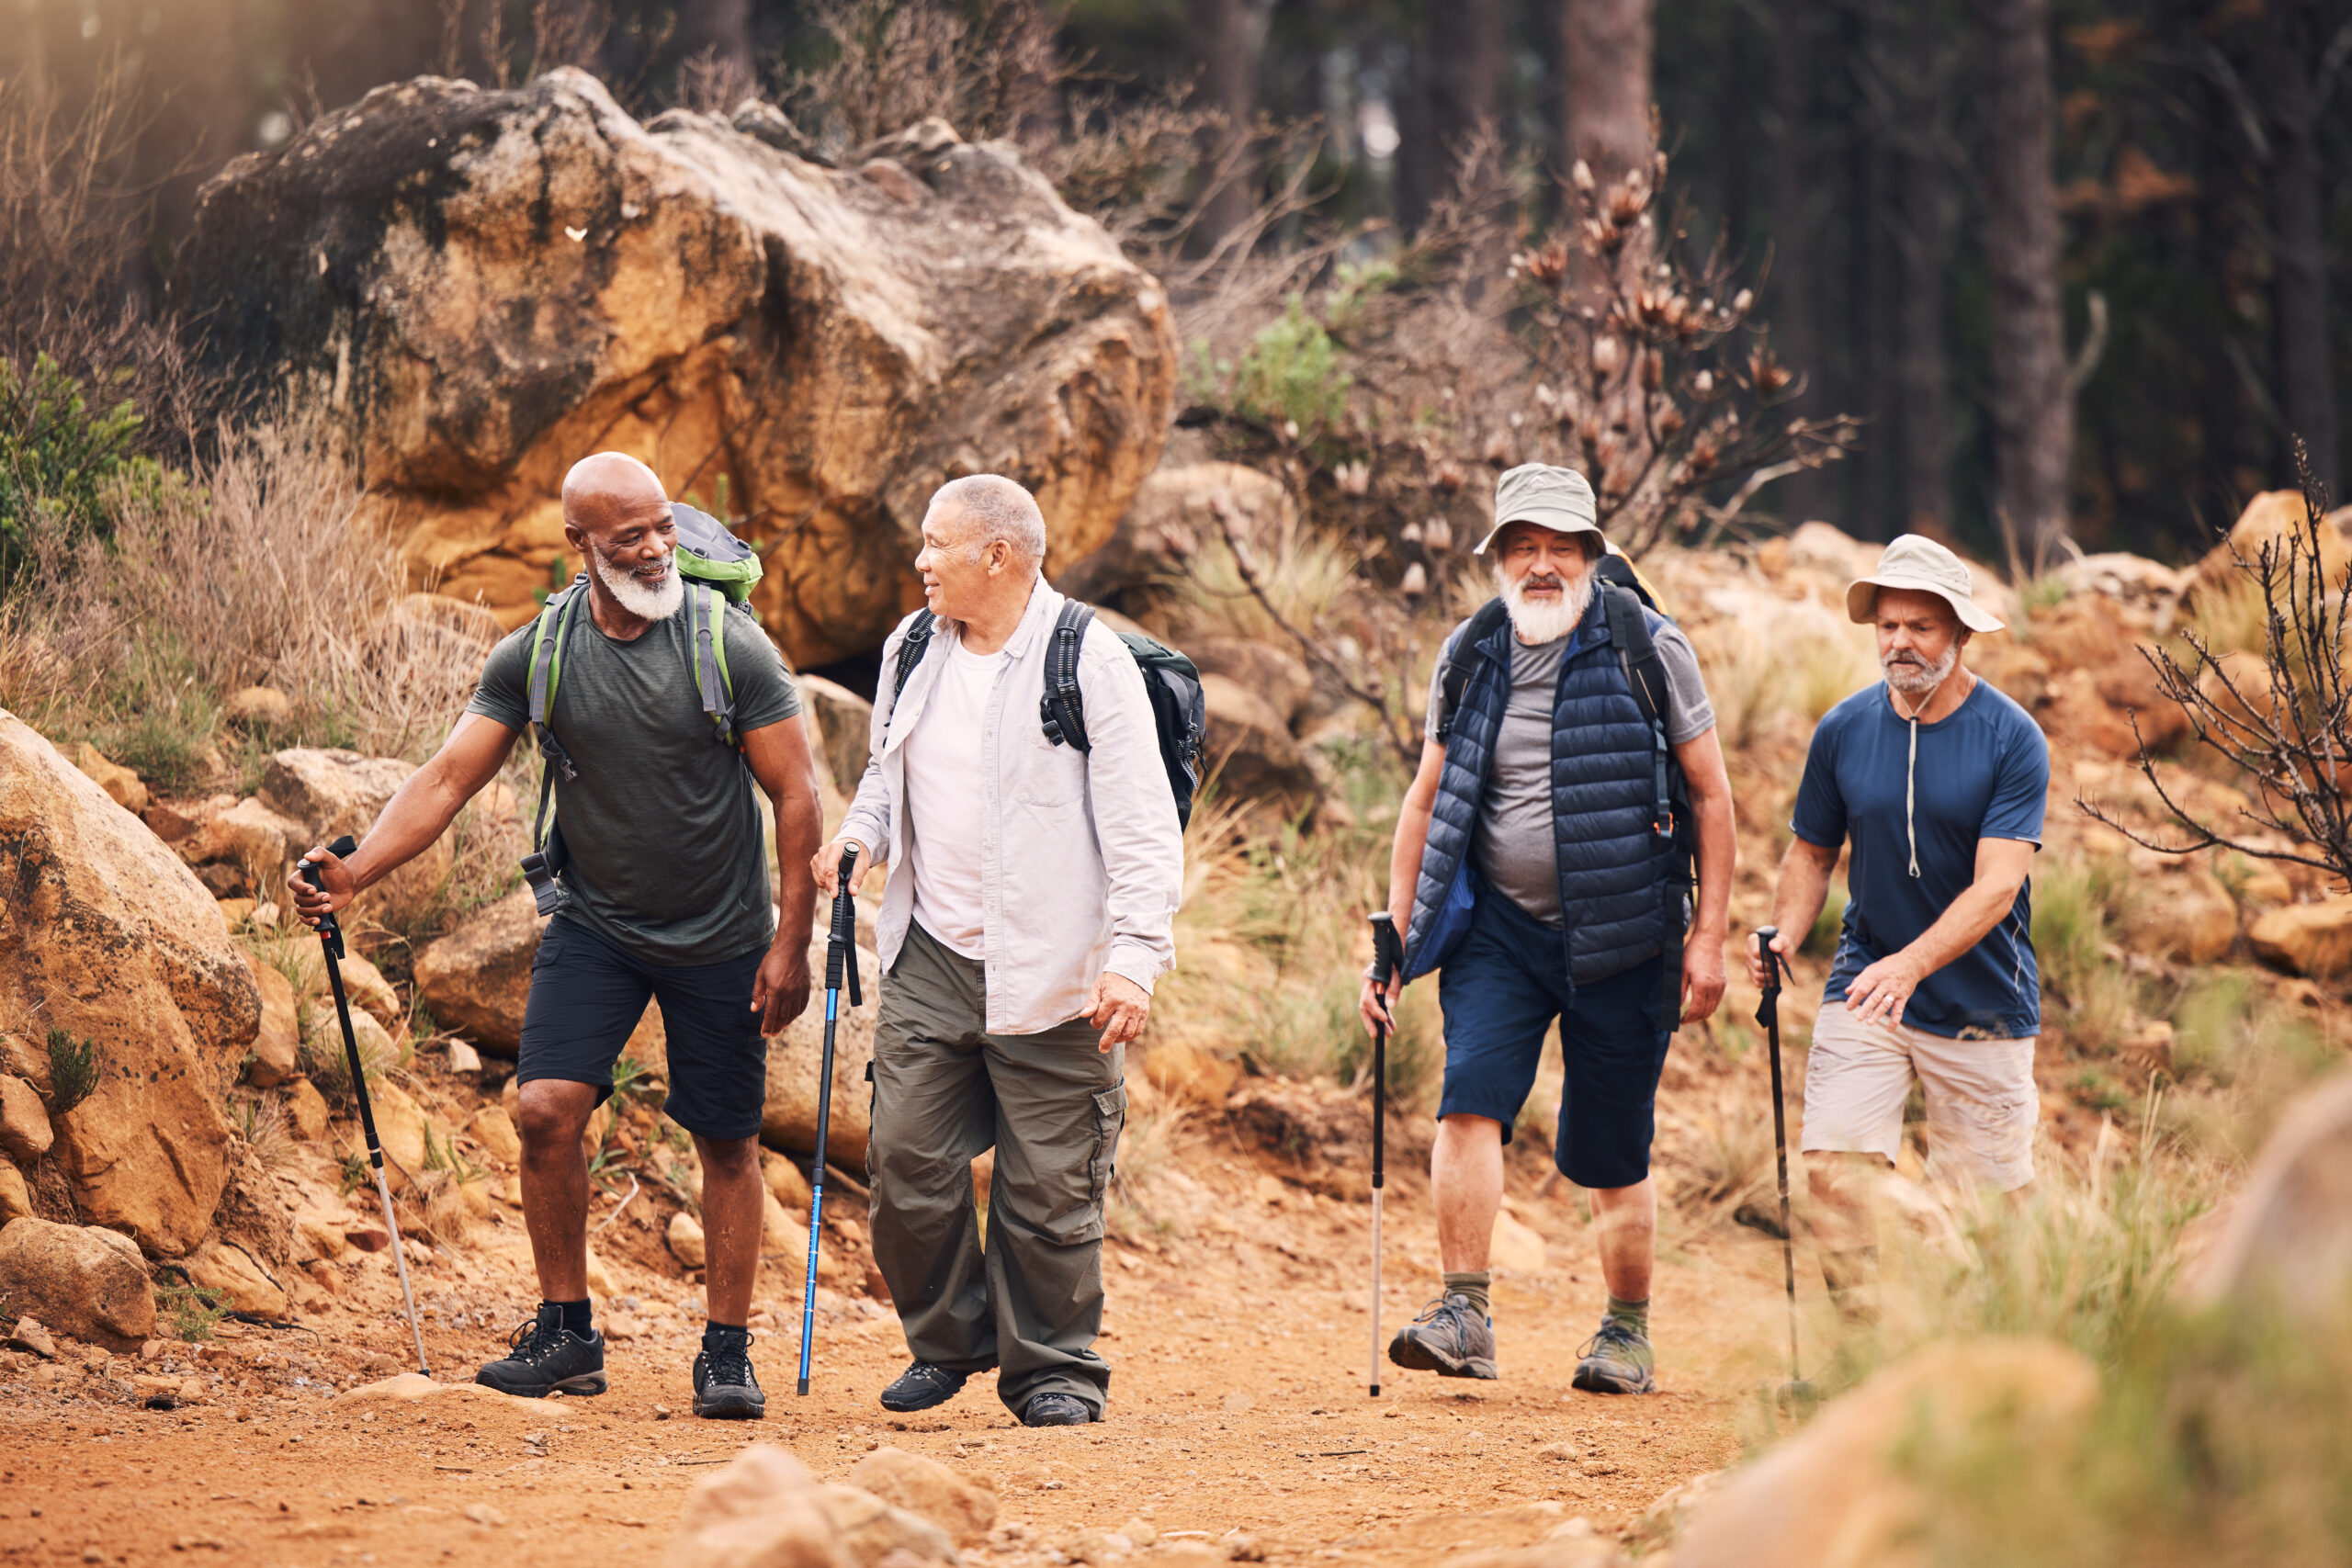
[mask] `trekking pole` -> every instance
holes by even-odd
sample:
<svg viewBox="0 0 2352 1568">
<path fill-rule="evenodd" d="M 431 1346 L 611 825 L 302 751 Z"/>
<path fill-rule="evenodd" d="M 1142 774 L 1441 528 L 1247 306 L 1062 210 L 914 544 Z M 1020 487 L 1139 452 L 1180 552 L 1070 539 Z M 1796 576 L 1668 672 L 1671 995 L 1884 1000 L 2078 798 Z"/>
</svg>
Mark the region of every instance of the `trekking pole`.
<svg viewBox="0 0 2352 1568">
<path fill-rule="evenodd" d="M 356 1100 L 374 1179 L 391 1244 L 421 1374 L 430 1377 L 400 1232 L 387 1179 L 382 1147 L 374 1122 L 364 1067 L 356 1044 L 348 999 L 338 965 L 346 950 L 337 918 L 330 911 L 320 918 L 317 926 L 346 1054 L 346 1062 Z M 299 864 L 302 876 L 315 888 L 323 888 L 319 864 L 304 858 Z M 353 853 L 357 844 L 346 834 L 326 847 L 338 860 Z"/>
<path fill-rule="evenodd" d="M 834 1060 L 838 1004 L 845 966 L 852 1008 L 862 1005 L 854 946 L 855 915 L 851 883 L 856 849 L 844 850 L 839 867 L 827 946 L 825 1013 L 815 1153 L 811 1172 L 811 1202 L 797 1393 L 808 1394 L 823 1189 Z"/>
<path fill-rule="evenodd" d="M 1392 916 L 1385 910 L 1370 914 L 1374 951 L 1373 979 L 1382 1015 L 1374 1027 L 1373 1090 L 1373 1138 L 1370 1312 L 1371 1334 L 1369 1382 L 1370 1397 L 1377 1398 L 1380 1393 L 1382 1223 L 1385 1179 L 1385 1047 L 1391 1021 L 1386 1013 L 1386 989 L 1402 958 Z"/>
<path fill-rule="evenodd" d="M 1798 1320 L 1794 1283 L 1793 1253 L 1780 1035 L 1777 1002 L 1781 987 L 1780 956 L 1772 945 L 1779 934 L 1776 927 L 1759 928 L 1758 939 L 1765 977 L 1756 1018 L 1768 1033 L 1781 1229 L 1784 1254 L 1784 1279 L 1788 1303 L 1792 1382 L 1781 1393 L 1784 1399 L 1810 1400 L 1811 1385 L 1802 1378 L 1798 1343 Z"/>
</svg>

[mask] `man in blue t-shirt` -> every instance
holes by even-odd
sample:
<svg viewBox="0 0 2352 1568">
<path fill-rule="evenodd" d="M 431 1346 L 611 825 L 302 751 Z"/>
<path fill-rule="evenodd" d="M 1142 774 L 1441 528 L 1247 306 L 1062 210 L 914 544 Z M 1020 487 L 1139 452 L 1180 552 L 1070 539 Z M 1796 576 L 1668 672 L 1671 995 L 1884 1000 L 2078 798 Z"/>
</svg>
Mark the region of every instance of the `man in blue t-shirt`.
<svg viewBox="0 0 2352 1568">
<path fill-rule="evenodd" d="M 1873 626 L 1884 681 L 1846 699 L 1823 718 L 1809 749 L 1775 897 L 1776 951 L 1785 963 L 1819 916 L 1842 846 L 1850 846 L 1848 902 L 1806 1070 L 1802 1150 L 1832 1157 L 1806 1161 L 1810 1189 L 1820 1205 L 1825 1271 L 1835 1292 L 1863 1282 L 1872 1261 L 1869 1214 L 1846 1177 L 1859 1165 L 1892 1164 L 1899 1152 L 1904 1105 L 1915 1077 L 1924 1091 L 1930 1174 L 2014 1193 L 2030 1184 L 2038 1096 L 2031 1069 L 2041 1015 L 2027 878 L 2042 829 L 2050 765 L 2045 737 L 2021 707 L 1961 663 L 1970 637 L 2004 625 L 1973 603 L 1970 570 L 1943 546 L 1908 534 L 1887 546 L 1875 574 L 1849 587 L 1849 618 Z M 1751 978 L 1762 984 L 1761 956 L 1749 938 Z"/>
</svg>

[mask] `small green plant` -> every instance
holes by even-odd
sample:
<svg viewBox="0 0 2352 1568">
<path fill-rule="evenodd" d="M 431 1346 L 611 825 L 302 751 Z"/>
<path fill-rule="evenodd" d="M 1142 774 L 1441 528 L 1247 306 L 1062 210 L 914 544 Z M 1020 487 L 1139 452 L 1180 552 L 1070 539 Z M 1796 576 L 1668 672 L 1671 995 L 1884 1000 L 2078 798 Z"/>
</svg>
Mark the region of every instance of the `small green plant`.
<svg viewBox="0 0 2352 1568">
<path fill-rule="evenodd" d="M 370 1165 L 368 1157 L 363 1152 L 354 1151 L 346 1155 L 341 1163 L 338 1185 L 339 1195 L 345 1195 L 371 1182 Z"/>
<path fill-rule="evenodd" d="M 223 1292 L 186 1281 L 162 1283 L 155 1292 L 159 1314 L 168 1316 L 174 1335 L 186 1343 L 200 1343 L 211 1340 L 218 1324 L 226 1316 L 229 1309 L 223 1304 Z"/>
<path fill-rule="evenodd" d="M 641 1101 L 650 1103 L 658 1101 L 664 1092 L 659 1079 L 653 1077 L 647 1066 L 631 1056 L 623 1055 L 613 1067 L 613 1098 L 616 1102 Z"/>
<path fill-rule="evenodd" d="M 1214 360 L 1204 344 L 1196 344 L 1189 375 L 1191 395 L 1246 422 L 1275 428 L 1293 439 L 1309 439 L 1341 423 L 1353 377 L 1340 366 L 1338 347 L 1325 325 L 1307 311 L 1303 298 L 1293 294 L 1283 315 L 1258 331 L 1237 361 Z"/>
<path fill-rule="evenodd" d="M 51 1067 L 51 1093 L 48 1109 L 53 1116 L 66 1113 L 87 1099 L 96 1089 L 100 1075 L 96 1042 L 85 1039 L 76 1040 L 62 1028 L 51 1027 L 47 1033 L 47 1047 Z"/>
<path fill-rule="evenodd" d="M 0 587 L 15 581 L 28 563 L 35 532 L 54 528 L 70 540 L 111 533 L 111 490 L 124 481 L 160 483 L 164 471 L 133 449 L 141 420 L 130 400 L 94 407 L 81 384 L 45 353 L 37 355 L 28 374 L 8 359 L 0 358 Z M 127 372 L 108 378 L 119 385 Z"/>
</svg>

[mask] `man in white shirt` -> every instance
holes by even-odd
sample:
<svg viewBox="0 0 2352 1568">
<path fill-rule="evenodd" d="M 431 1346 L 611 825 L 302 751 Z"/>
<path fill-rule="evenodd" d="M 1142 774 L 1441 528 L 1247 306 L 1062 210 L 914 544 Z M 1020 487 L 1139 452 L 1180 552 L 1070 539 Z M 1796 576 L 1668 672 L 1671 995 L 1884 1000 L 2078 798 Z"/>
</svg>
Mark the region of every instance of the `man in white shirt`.
<svg viewBox="0 0 2352 1568">
<path fill-rule="evenodd" d="M 870 737 L 871 761 L 838 838 L 816 855 L 818 883 L 830 894 L 845 848 L 857 851 L 854 885 L 876 861 L 906 868 L 888 880 L 876 931 L 885 977 L 874 1053 L 870 1170 L 874 1252 L 901 1316 L 914 1364 L 881 1394 L 883 1406 L 904 1414 L 946 1402 L 974 1372 L 999 1368 L 999 1397 L 1028 1426 L 1080 1425 L 1102 1418 L 1110 1369 L 1091 1348 L 1101 1324 L 1102 1205 L 1125 1116 L 1124 1045 L 1142 1032 L 1155 979 L 1173 965 L 1172 919 L 1182 887 L 1182 833 L 1141 671 L 1114 632 L 1090 622 L 1078 658 L 1087 750 L 1046 736 L 1041 716 L 1046 660 L 1065 599 L 1041 579 L 1046 527 L 1034 498 L 1012 480 L 980 474 L 949 482 L 933 498 L 917 561 L 927 603 L 886 641 Z M 996 1149 L 985 1250 L 976 1211 L 970 1161 Z"/>
</svg>

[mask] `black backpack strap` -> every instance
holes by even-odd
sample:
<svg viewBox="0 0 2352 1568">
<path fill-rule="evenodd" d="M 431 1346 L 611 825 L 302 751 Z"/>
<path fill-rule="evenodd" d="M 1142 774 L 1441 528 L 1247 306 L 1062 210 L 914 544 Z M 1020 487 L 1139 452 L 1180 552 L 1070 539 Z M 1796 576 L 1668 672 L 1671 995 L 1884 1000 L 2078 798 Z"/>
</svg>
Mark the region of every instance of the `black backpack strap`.
<svg viewBox="0 0 2352 1568">
<path fill-rule="evenodd" d="M 923 658 L 935 626 L 935 615 L 925 608 L 916 614 L 907 626 L 897 653 L 892 695 L 893 711 L 913 672 Z"/>
<path fill-rule="evenodd" d="M 1095 614 L 1093 606 L 1069 599 L 1059 612 L 1046 653 L 1043 695 L 1040 700 L 1041 726 L 1049 744 L 1069 744 L 1081 755 L 1091 752 L 1091 742 L 1085 726 L 1082 694 L 1077 675 L 1084 637 Z"/>
<path fill-rule="evenodd" d="M 1499 597 L 1489 600 L 1470 618 L 1450 646 L 1441 674 L 1441 705 L 1435 729 L 1436 743 L 1445 745 L 1471 671 L 1470 656 L 1508 616 L 1508 608 Z"/>
</svg>

